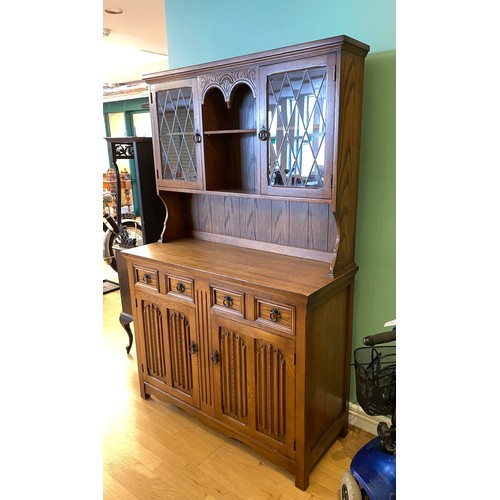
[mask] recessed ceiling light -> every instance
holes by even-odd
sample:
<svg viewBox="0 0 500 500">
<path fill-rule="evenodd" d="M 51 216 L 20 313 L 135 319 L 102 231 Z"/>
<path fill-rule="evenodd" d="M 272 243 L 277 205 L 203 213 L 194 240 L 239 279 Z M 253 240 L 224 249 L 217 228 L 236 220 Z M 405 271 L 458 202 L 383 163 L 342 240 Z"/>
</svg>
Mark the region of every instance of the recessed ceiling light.
<svg viewBox="0 0 500 500">
<path fill-rule="evenodd" d="M 124 11 L 120 8 L 109 8 L 105 9 L 105 12 L 111 14 L 122 14 L 123 12 Z"/>
</svg>

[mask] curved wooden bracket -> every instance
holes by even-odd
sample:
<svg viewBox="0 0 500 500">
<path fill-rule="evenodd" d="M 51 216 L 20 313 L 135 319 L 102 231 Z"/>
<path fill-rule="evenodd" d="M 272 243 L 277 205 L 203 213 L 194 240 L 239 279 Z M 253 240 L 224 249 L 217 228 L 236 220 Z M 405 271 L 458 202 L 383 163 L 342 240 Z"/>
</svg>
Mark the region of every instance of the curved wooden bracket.
<svg viewBox="0 0 500 500">
<path fill-rule="evenodd" d="M 335 227 L 335 241 L 333 247 L 333 255 L 332 259 L 327 276 L 334 277 L 334 271 L 337 261 L 338 251 L 340 243 L 340 226 L 337 220 L 337 216 L 336 216 L 335 212 L 332 212 L 333 216 L 333 219 Z"/>
</svg>

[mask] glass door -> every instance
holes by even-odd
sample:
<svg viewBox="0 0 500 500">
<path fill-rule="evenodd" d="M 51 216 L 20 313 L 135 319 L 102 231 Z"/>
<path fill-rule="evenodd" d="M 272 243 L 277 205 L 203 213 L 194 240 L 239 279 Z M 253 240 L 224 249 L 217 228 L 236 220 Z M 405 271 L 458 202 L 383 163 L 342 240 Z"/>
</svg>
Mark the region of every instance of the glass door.
<svg viewBox="0 0 500 500">
<path fill-rule="evenodd" d="M 333 69 L 326 57 L 321 57 L 290 69 L 290 65 L 276 65 L 268 67 L 262 78 L 265 91 L 266 122 L 259 132 L 259 138 L 262 142 L 265 156 L 264 193 L 290 196 L 329 198 L 331 194 L 331 163 L 326 160 L 332 157 L 332 131 L 327 130 L 327 123 L 333 123 L 329 116 L 334 106 Z"/>
<path fill-rule="evenodd" d="M 195 88 L 196 80 L 188 80 L 169 84 L 163 84 L 152 88 L 154 105 L 153 127 L 157 130 L 155 149 L 155 163 L 158 170 L 158 185 L 173 188 L 200 188 L 202 176 L 200 165 L 201 152 L 199 148 L 202 141 L 202 134 L 199 122 L 199 110 L 198 98 Z"/>
</svg>

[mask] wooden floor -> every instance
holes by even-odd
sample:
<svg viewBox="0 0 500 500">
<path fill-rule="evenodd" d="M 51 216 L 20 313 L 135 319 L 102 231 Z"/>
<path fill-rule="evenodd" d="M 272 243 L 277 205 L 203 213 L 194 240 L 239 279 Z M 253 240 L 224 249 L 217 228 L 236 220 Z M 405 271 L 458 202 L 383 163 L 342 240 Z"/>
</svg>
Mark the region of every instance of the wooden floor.
<svg viewBox="0 0 500 500">
<path fill-rule="evenodd" d="M 200 499 L 340 499 L 340 483 L 343 472 L 349 469 L 350 462 L 357 450 L 373 437 L 363 431 L 352 428 L 347 437 L 334 443 L 311 474 L 309 487 L 305 493 L 295 487 L 292 475 L 265 460 L 242 443 L 216 433 L 172 405 L 159 401 L 153 397 L 146 401 L 140 398 L 138 385 L 135 342 L 130 354 L 125 353 L 128 338 L 118 320 L 121 308 L 119 291 L 103 294 L 103 334 L 105 377 L 103 417 L 103 500 L 126 499 L 150 500 L 157 499 L 195 500 Z"/>
</svg>

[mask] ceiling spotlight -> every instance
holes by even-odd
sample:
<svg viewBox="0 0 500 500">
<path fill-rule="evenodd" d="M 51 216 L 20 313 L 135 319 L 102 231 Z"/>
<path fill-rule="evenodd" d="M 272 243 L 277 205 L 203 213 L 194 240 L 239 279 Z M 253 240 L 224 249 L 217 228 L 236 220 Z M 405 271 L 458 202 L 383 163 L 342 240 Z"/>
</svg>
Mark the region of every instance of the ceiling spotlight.
<svg viewBox="0 0 500 500">
<path fill-rule="evenodd" d="M 120 8 L 106 8 L 105 11 L 106 13 L 111 14 L 122 14 L 123 12 L 124 11 Z"/>
<path fill-rule="evenodd" d="M 103 28 L 103 37 L 105 37 L 109 36 L 109 35 L 111 31 L 111 30 L 107 28 Z"/>
</svg>

